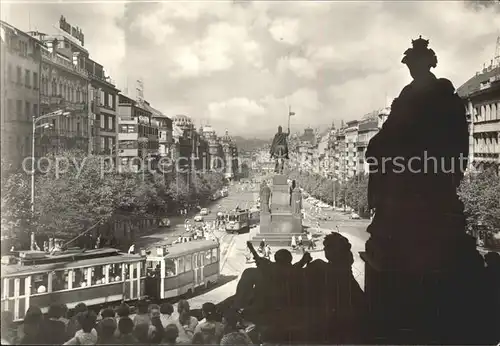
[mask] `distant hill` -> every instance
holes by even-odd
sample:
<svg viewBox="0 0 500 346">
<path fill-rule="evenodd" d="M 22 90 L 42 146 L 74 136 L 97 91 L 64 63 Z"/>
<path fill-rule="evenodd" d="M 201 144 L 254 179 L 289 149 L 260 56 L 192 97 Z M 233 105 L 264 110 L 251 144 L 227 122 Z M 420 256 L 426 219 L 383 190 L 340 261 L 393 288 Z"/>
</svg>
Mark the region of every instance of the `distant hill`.
<svg viewBox="0 0 500 346">
<path fill-rule="evenodd" d="M 269 140 L 267 140 L 255 138 L 250 139 L 239 136 L 235 136 L 232 138 L 238 148 L 239 151 L 253 151 L 259 149 L 263 147 L 267 144 L 269 144 Z"/>
</svg>

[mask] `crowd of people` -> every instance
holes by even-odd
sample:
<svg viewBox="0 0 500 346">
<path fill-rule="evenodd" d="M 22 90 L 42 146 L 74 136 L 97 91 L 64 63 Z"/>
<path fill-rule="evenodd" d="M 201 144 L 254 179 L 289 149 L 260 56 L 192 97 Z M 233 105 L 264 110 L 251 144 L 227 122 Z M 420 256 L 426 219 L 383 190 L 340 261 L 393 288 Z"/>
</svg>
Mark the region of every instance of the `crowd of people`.
<svg viewBox="0 0 500 346">
<path fill-rule="evenodd" d="M 68 309 L 63 305 L 51 305 L 45 317 L 39 308 L 34 306 L 29 307 L 22 325 L 18 329 L 14 326 L 12 315 L 8 312 L 2 312 L 2 345 L 37 345 L 41 344 L 58 345 L 139 345 L 153 344 L 162 345 L 250 345 L 255 343 L 246 331 L 242 321 L 237 312 L 230 310 L 220 313 L 213 303 L 204 303 L 202 309 L 203 319 L 199 321 L 191 313 L 189 303 L 185 300 L 180 300 L 177 305 L 177 314 L 174 313 L 174 307 L 168 303 L 159 305 L 150 303 L 146 301 L 139 301 L 137 305 L 137 312 L 133 315 L 129 306 L 124 303 L 116 309 L 108 308 L 102 310 L 97 314 L 82 303 L 78 304 L 74 309 Z"/>
</svg>

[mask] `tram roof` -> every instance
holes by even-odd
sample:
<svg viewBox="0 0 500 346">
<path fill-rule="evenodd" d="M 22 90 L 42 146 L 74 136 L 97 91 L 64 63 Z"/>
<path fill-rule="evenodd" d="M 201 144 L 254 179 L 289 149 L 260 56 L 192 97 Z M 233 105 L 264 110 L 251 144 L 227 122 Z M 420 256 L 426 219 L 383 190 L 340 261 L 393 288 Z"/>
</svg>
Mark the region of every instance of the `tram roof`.
<svg viewBox="0 0 500 346">
<path fill-rule="evenodd" d="M 189 242 L 179 243 L 171 246 L 166 249 L 168 251 L 165 257 L 174 257 L 183 255 L 189 253 L 195 252 L 198 250 L 205 250 L 211 248 L 217 247 L 217 242 L 214 240 L 194 240 Z"/>
<path fill-rule="evenodd" d="M 71 260 L 72 257 L 68 256 L 61 257 L 64 259 L 68 259 L 68 261 L 64 261 L 52 263 L 38 264 L 18 264 L 2 265 L 1 270 L 1 276 L 16 276 L 37 274 L 44 273 L 56 270 L 64 270 L 102 265 L 112 264 L 136 262 L 141 260 L 142 256 L 137 254 L 131 254 L 119 253 L 117 254 L 103 257 Z M 117 250 L 113 249 L 115 253 Z"/>
</svg>

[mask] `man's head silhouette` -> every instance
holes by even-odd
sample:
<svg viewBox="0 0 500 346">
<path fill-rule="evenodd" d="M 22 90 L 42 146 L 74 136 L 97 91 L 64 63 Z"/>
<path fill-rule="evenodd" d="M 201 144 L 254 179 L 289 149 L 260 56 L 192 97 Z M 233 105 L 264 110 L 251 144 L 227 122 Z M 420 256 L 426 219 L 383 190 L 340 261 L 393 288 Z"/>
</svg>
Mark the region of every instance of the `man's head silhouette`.
<svg viewBox="0 0 500 346">
<path fill-rule="evenodd" d="M 278 133 L 282 133 L 282 126 L 278 126 Z"/>
<path fill-rule="evenodd" d="M 429 40 L 422 39 L 421 35 L 417 40 L 412 40 L 412 48 L 407 49 L 401 62 L 407 66 L 413 79 L 417 80 L 418 79 L 424 78 L 430 74 L 430 69 L 437 66 L 437 58 L 434 51 L 428 48 Z"/>
</svg>

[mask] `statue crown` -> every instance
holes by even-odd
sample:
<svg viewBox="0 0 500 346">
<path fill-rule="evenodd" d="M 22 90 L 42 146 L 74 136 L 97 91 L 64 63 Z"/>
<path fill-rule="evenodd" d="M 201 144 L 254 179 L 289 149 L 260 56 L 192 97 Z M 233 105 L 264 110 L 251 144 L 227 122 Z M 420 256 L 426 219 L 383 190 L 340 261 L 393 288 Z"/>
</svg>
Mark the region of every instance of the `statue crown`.
<svg viewBox="0 0 500 346">
<path fill-rule="evenodd" d="M 418 39 L 414 40 L 412 40 L 412 43 L 413 49 L 418 50 L 424 50 L 428 48 L 429 40 L 422 39 L 422 38 L 421 34 Z"/>
</svg>

